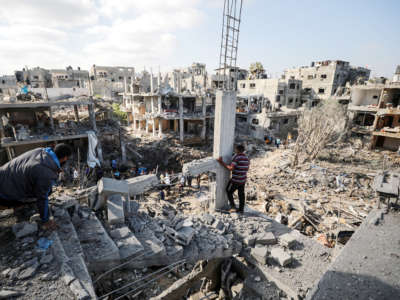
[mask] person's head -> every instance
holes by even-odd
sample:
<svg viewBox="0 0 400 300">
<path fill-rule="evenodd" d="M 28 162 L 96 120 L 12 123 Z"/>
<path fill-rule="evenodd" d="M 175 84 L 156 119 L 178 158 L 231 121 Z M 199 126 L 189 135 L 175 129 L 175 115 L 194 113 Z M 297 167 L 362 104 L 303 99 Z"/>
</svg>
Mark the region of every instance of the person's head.
<svg viewBox="0 0 400 300">
<path fill-rule="evenodd" d="M 62 144 L 57 144 L 54 149 L 54 151 L 61 165 L 65 164 L 65 163 L 72 154 L 72 150 L 71 149 L 67 144 L 61 143 Z"/>
<path fill-rule="evenodd" d="M 246 150 L 245 149 L 243 145 L 242 144 L 238 144 L 237 146 L 236 144 L 235 151 L 237 154 L 242 153 Z"/>
</svg>

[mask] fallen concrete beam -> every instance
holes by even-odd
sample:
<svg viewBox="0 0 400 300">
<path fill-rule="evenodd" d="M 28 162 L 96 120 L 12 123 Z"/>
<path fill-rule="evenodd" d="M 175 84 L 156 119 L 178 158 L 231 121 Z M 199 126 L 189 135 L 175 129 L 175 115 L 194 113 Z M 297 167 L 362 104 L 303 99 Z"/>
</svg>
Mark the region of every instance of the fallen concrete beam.
<svg viewBox="0 0 400 300">
<path fill-rule="evenodd" d="M 152 174 L 148 175 L 146 175 L 130 178 L 126 180 L 128 187 L 129 195 L 132 196 L 143 194 L 145 192 L 158 185 L 159 181 L 156 175 Z"/>
<path fill-rule="evenodd" d="M 106 178 L 104 177 L 100 180 L 99 180 L 97 185 L 98 187 L 98 193 L 101 195 L 105 195 L 107 196 L 113 194 L 127 194 L 129 193 L 128 184 L 126 181 L 122 180 L 118 180 L 110 178 Z"/>
<path fill-rule="evenodd" d="M 217 161 L 212 157 L 208 157 L 203 159 L 193 161 L 189 163 L 184 164 L 182 170 L 182 171 L 185 176 L 191 175 L 192 176 L 197 176 L 203 173 L 210 172 L 215 172 L 217 168 Z"/>
</svg>

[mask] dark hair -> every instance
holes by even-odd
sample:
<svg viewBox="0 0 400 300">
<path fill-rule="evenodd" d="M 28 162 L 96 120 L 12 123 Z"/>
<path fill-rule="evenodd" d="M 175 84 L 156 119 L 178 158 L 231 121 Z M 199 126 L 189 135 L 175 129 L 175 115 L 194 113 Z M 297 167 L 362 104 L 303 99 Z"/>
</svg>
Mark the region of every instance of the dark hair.
<svg viewBox="0 0 400 300">
<path fill-rule="evenodd" d="M 237 144 L 239 145 L 236 145 L 236 149 L 241 153 L 245 151 L 245 147 L 241 144 Z"/>
<path fill-rule="evenodd" d="M 72 151 L 70 147 L 66 144 L 62 143 L 61 144 L 57 144 L 54 150 L 55 153 L 58 159 L 65 158 L 63 157 L 68 157 L 72 155 Z"/>
</svg>

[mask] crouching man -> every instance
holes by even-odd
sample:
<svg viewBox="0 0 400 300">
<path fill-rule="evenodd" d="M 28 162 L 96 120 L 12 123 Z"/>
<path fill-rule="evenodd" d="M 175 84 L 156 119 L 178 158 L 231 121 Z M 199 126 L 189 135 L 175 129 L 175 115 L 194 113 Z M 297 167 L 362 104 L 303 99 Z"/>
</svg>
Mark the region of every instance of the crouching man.
<svg viewBox="0 0 400 300">
<path fill-rule="evenodd" d="M 14 208 L 26 205 L 35 200 L 43 225 L 43 229 L 48 229 L 52 230 L 56 229 L 56 225 L 54 221 L 49 219 L 49 212 L 48 197 L 52 191 L 52 187 L 56 181 L 61 171 L 61 167 L 68 159 L 72 153 L 71 148 L 65 144 L 58 144 L 53 151 L 51 148 L 38 148 L 27 152 L 15 158 L 6 164 L 0 167 L 0 209 Z"/>
</svg>

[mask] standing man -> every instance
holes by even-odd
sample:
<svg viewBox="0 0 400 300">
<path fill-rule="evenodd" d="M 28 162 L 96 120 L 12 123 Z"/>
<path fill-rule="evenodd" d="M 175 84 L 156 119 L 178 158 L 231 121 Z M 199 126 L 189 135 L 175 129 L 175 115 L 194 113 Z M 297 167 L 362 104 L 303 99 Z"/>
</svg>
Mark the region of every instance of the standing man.
<svg viewBox="0 0 400 300">
<path fill-rule="evenodd" d="M 55 229 L 56 225 L 54 221 L 49 219 L 49 214 L 48 197 L 52 191 L 52 187 L 55 183 L 59 175 L 61 168 L 72 154 L 71 148 L 65 144 L 59 144 L 54 148 L 54 152 L 52 148 L 38 148 L 27 152 L 15 158 L 6 164 L 0 167 L 0 209 L 20 207 L 29 204 L 32 200 L 36 200 L 38 210 L 40 214 L 44 229 Z"/>
<path fill-rule="evenodd" d="M 244 151 L 245 150 L 243 145 L 237 145 L 235 149 L 235 154 L 232 159 L 232 163 L 229 165 L 226 164 L 221 157 L 217 160 L 221 165 L 227 169 L 232 172 L 232 177 L 228 184 L 226 189 L 231 208 L 230 212 L 236 212 L 243 213 L 244 209 L 245 201 L 245 185 L 247 177 L 247 173 L 249 169 L 249 160 Z M 239 207 L 237 210 L 233 198 L 233 193 L 237 190 L 238 191 L 239 203 Z"/>
</svg>

